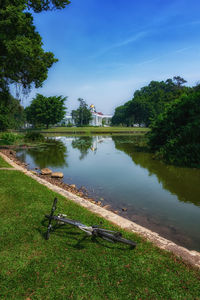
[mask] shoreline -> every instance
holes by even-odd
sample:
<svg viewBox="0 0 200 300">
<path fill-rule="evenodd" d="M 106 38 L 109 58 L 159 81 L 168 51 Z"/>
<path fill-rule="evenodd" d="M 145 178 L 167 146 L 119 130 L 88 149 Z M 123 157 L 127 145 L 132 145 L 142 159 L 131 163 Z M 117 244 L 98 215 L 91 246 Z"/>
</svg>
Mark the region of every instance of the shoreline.
<svg viewBox="0 0 200 300">
<path fill-rule="evenodd" d="M 112 223 L 130 232 L 138 234 L 151 242 L 160 248 L 173 253 L 177 256 L 181 257 L 184 261 L 200 269 L 200 252 L 189 250 L 181 246 L 179 246 L 173 242 L 162 237 L 158 234 L 121 216 L 100 206 L 96 202 L 95 204 L 91 201 L 86 198 L 81 197 L 71 191 L 64 189 L 62 185 L 60 186 L 41 177 L 26 169 L 26 164 L 19 165 L 15 160 L 13 150 L 8 150 L 11 156 L 10 158 L 1 150 L 0 154 L 4 160 L 16 169 L 31 177 L 41 184 L 44 185 L 50 189 L 71 200 L 86 208 L 90 211 L 101 216 Z"/>
</svg>

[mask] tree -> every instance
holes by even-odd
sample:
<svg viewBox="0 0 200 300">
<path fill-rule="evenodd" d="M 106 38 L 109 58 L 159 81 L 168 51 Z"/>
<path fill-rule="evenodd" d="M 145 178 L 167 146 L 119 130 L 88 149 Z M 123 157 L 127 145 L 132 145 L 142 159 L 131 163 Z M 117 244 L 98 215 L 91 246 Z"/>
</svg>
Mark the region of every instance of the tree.
<svg viewBox="0 0 200 300">
<path fill-rule="evenodd" d="M 124 125 L 128 126 L 128 122 L 127 115 L 128 115 L 127 110 L 127 103 L 124 105 L 122 105 L 116 108 L 115 111 L 114 115 L 113 116 L 111 121 L 112 123 L 112 125 Z"/>
<path fill-rule="evenodd" d="M 151 127 L 152 129 L 149 135 L 149 144 L 150 148 L 156 155 L 158 157 L 169 163 L 184 166 L 200 168 L 200 91 L 196 87 L 187 95 L 183 95 L 178 99 L 168 105 L 163 113 L 159 115 L 157 119 L 153 122 Z"/>
<path fill-rule="evenodd" d="M 31 105 L 26 108 L 25 110 L 27 118 L 27 121 L 35 126 L 37 124 L 46 125 L 46 128 L 48 128 L 50 124 L 53 125 L 59 122 L 64 118 L 66 107 L 65 108 L 65 103 L 66 97 L 58 96 L 46 97 L 40 94 L 37 94 L 35 98 L 32 100 Z"/>
<path fill-rule="evenodd" d="M 47 77 L 49 68 L 57 61 L 52 52 L 45 52 L 42 47 L 43 45 L 41 37 L 33 24 L 33 16 L 28 10 L 32 9 L 37 13 L 43 10 L 61 9 L 71 2 L 64 0 L 17 0 L 13 1 L 7 0 L 1 0 L 0 5 L 0 83 L 0 101 L 8 104 L 10 95 L 9 88 L 10 84 L 15 84 L 20 85 L 23 89 L 28 91 L 32 86 L 41 87 L 44 81 Z M 2 118 L 2 113 L 0 110 L 0 114 Z"/>
<path fill-rule="evenodd" d="M 12 95 L 5 93 L 5 98 L 0 99 L 0 130 L 3 131 L 9 128 L 16 129 L 20 128 L 20 126 L 24 124 L 25 120 L 25 116 L 24 109 L 20 104 L 20 101 L 14 98 Z"/>
<path fill-rule="evenodd" d="M 44 10 L 48 10 L 61 9 L 65 8 L 65 6 L 71 3 L 69 0 L 35 0 L 27 0 L 23 2 L 25 2 L 28 8 L 30 8 L 34 9 L 35 12 L 40 12 Z"/>
<path fill-rule="evenodd" d="M 164 111 L 166 104 L 171 102 L 178 98 L 185 93 L 189 93 L 190 88 L 182 86 L 186 81 L 179 76 L 177 76 L 172 79 L 168 79 L 165 81 L 157 82 L 159 81 L 151 81 L 149 85 L 143 87 L 139 90 L 135 91 L 133 98 L 122 106 L 116 108 L 114 116 L 112 120 L 114 124 L 119 124 L 119 123 L 132 125 L 133 121 L 140 124 L 145 123 L 148 127 L 152 121 L 156 119 L 158 115 Z"/>
<path fill-rule="evenodd" d="M 173 82 L 180 88 L 183 84 L 187 82 L 186 80 L 179 76 L 174 76 L 173 78 Z"/>
<path fill-rule="evenodd" d="M 72 110 L 72 112 L 71 114 L 74 121 L 77 127 L 78 126 L 83 126 L 88 125 L 90 121 L 92 118 L 92 114 L 85 101 L 81 98 L 78 99 L 78 100 L 80 104 L 78 109 L 76 110 Z"/>
</svg>

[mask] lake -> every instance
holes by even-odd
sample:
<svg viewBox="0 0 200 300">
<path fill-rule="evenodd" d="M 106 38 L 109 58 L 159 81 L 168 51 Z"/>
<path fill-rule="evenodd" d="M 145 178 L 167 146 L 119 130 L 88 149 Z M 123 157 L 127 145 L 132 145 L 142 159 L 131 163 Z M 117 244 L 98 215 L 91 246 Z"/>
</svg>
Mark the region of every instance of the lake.
<svg viewBox="0 0 200 300">
<path fill-rule="evenodd" d="M 74 184 L 79 188 L 82 186 L 86 187 L 91 197 L 102 200 L 103 205 L 110 204 L 113 210 L 117 210 L 119 214 L 133 221 L 158 233 L 162 236 L 171 240 L 178 244 L 191 249 L 200 251 L 200 170 L 196 169 L 183 168 L 167 165 L 159 161 L 153 159 L 151 154 L 138 151 L 137 145 L 141 138 L 129 135 L 114 136 L 82 136 L 76 137 L 62 136 L 50 138 L 50 142 L 45 147 L 18 150 L 17 155 L 19 159 L 29 164 L 29 169 L 48 167 L 54 171 L 60 171 L 64 173 L 63 181 L 69 184 Z"/>
</svg>

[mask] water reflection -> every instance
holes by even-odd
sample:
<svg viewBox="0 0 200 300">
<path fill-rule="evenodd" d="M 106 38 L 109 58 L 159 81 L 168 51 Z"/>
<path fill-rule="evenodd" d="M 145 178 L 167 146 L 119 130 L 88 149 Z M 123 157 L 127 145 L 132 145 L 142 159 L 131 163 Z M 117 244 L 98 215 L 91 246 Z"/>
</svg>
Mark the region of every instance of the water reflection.
<svg viewBox="0 0 200 300">
<path fill-rule="evenodd" d="M 137 139 L 124 137 L 122 138 L 113 136 L 112 138 L 115 144 L 116 149 L 122 151 L 130 156 L 135 164 L 141 166 L 149 171 L 149 176 L 156 175 L 158 179 L 158 181 L 162 184 L 163 188 L 169 191 L 173 194 L 177 196 L 180 201 L 192 203 L 200 207 L 200 171 L 196 169 L 182 168 L 164 164 L 156 160 L 152 159 L 152 155 L 148 153 L 141 153 L 136 150 L 137 143 L 142 143 L 142 138 L 137 137 Z"/>
<path fill-rule="evenodd" d="M 51 140 L 51 139 L 47 141 L 47 143 L 41 146 L 36 148 L 24 149 L 18 151 L 18 155 L 19 159 L 23 161 L 27 161 L 26 157 L 31 156 L 34 162 L 35 166 L 38 166 L 39 168 L 52 167 L 66 167 L 68 166 L 67 159 L 67 148 L 64 143 L 60 140 Z"/>
<path fill-rule="evenodd" d="M 98 147 L 98 143 L 100 143 L 103 141 L 102 137 L 98 136 L 84 136 L 80 137 L 75 137 L 72 142 L 72 147 L 79 150 L 81 154 L 79 158 L 81 160 L 83 160 L 87 156 L 90 151 L 90 150 L 95 153 L 96 153 Z"/>
<path fill-rule="evenodd" d="M 74 184 L 78 187 L 84 186 L 88 191 L 90 196 L 98 200 L 102 199 L 103 205 L 108 204 L 125 216 L 137 223 L 153 230 L 181 245 L 193 249 L 200 250 L 200 238 L 199 234 L 200 222 L 200 170 L 181 168 L 166 165 L 156 160 L 153 160 L 151 154 L 143 152 L 138 152 L 144 144 L 144 139 L 139 136 L 132 136 L 116 136 L 108 137 L 104 136 L 58 137 L 42 148 L 24 150 L 17 153 L 18 157 L 29 164 L 30 168 L 37 166 L 41 168 L 46 167 L 50 167 L 54 171 L 62 171 L 64 175 L 63 181 L 69 184 Z M 122 211 L 122 207 L 128 208 L 126 212 Z"/>
</svg>

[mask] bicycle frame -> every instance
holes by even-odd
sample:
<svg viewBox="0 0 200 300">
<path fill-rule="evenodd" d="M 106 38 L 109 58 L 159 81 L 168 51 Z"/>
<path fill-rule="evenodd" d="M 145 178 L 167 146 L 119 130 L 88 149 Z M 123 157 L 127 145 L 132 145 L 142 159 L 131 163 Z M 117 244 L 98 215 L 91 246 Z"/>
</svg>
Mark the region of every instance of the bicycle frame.
<svg viewBox="0 0 200 300">
<path fill-rule="evenodd" d="M 52 225 L 51 224 L 52 220 L 54 220 L 62 224 L 69 224 L 74 226 L 85 232 L 90 236 L 100 237 L 111 242 L 120 242 L 132 246 L 133 248 L 136 247 L 136 243 L 132 241 L 126 239 L 121 236 L 123 235 L 119 232 L 114 231 L 101 228 L 100 229 L 98 225 L 88 226 L 78 221 L 66 218 L 61 214 L 57 216 L 53 216 L 56 209 L 57 199 L 58 198 L 55 198 L 53 204 L 50 215 L 45 215 L 45 217 L 50 220 L 49 221 L 46 235 L 46 239 L 49 239 L 50 233 L 52 229 Z"/>
</svg>

